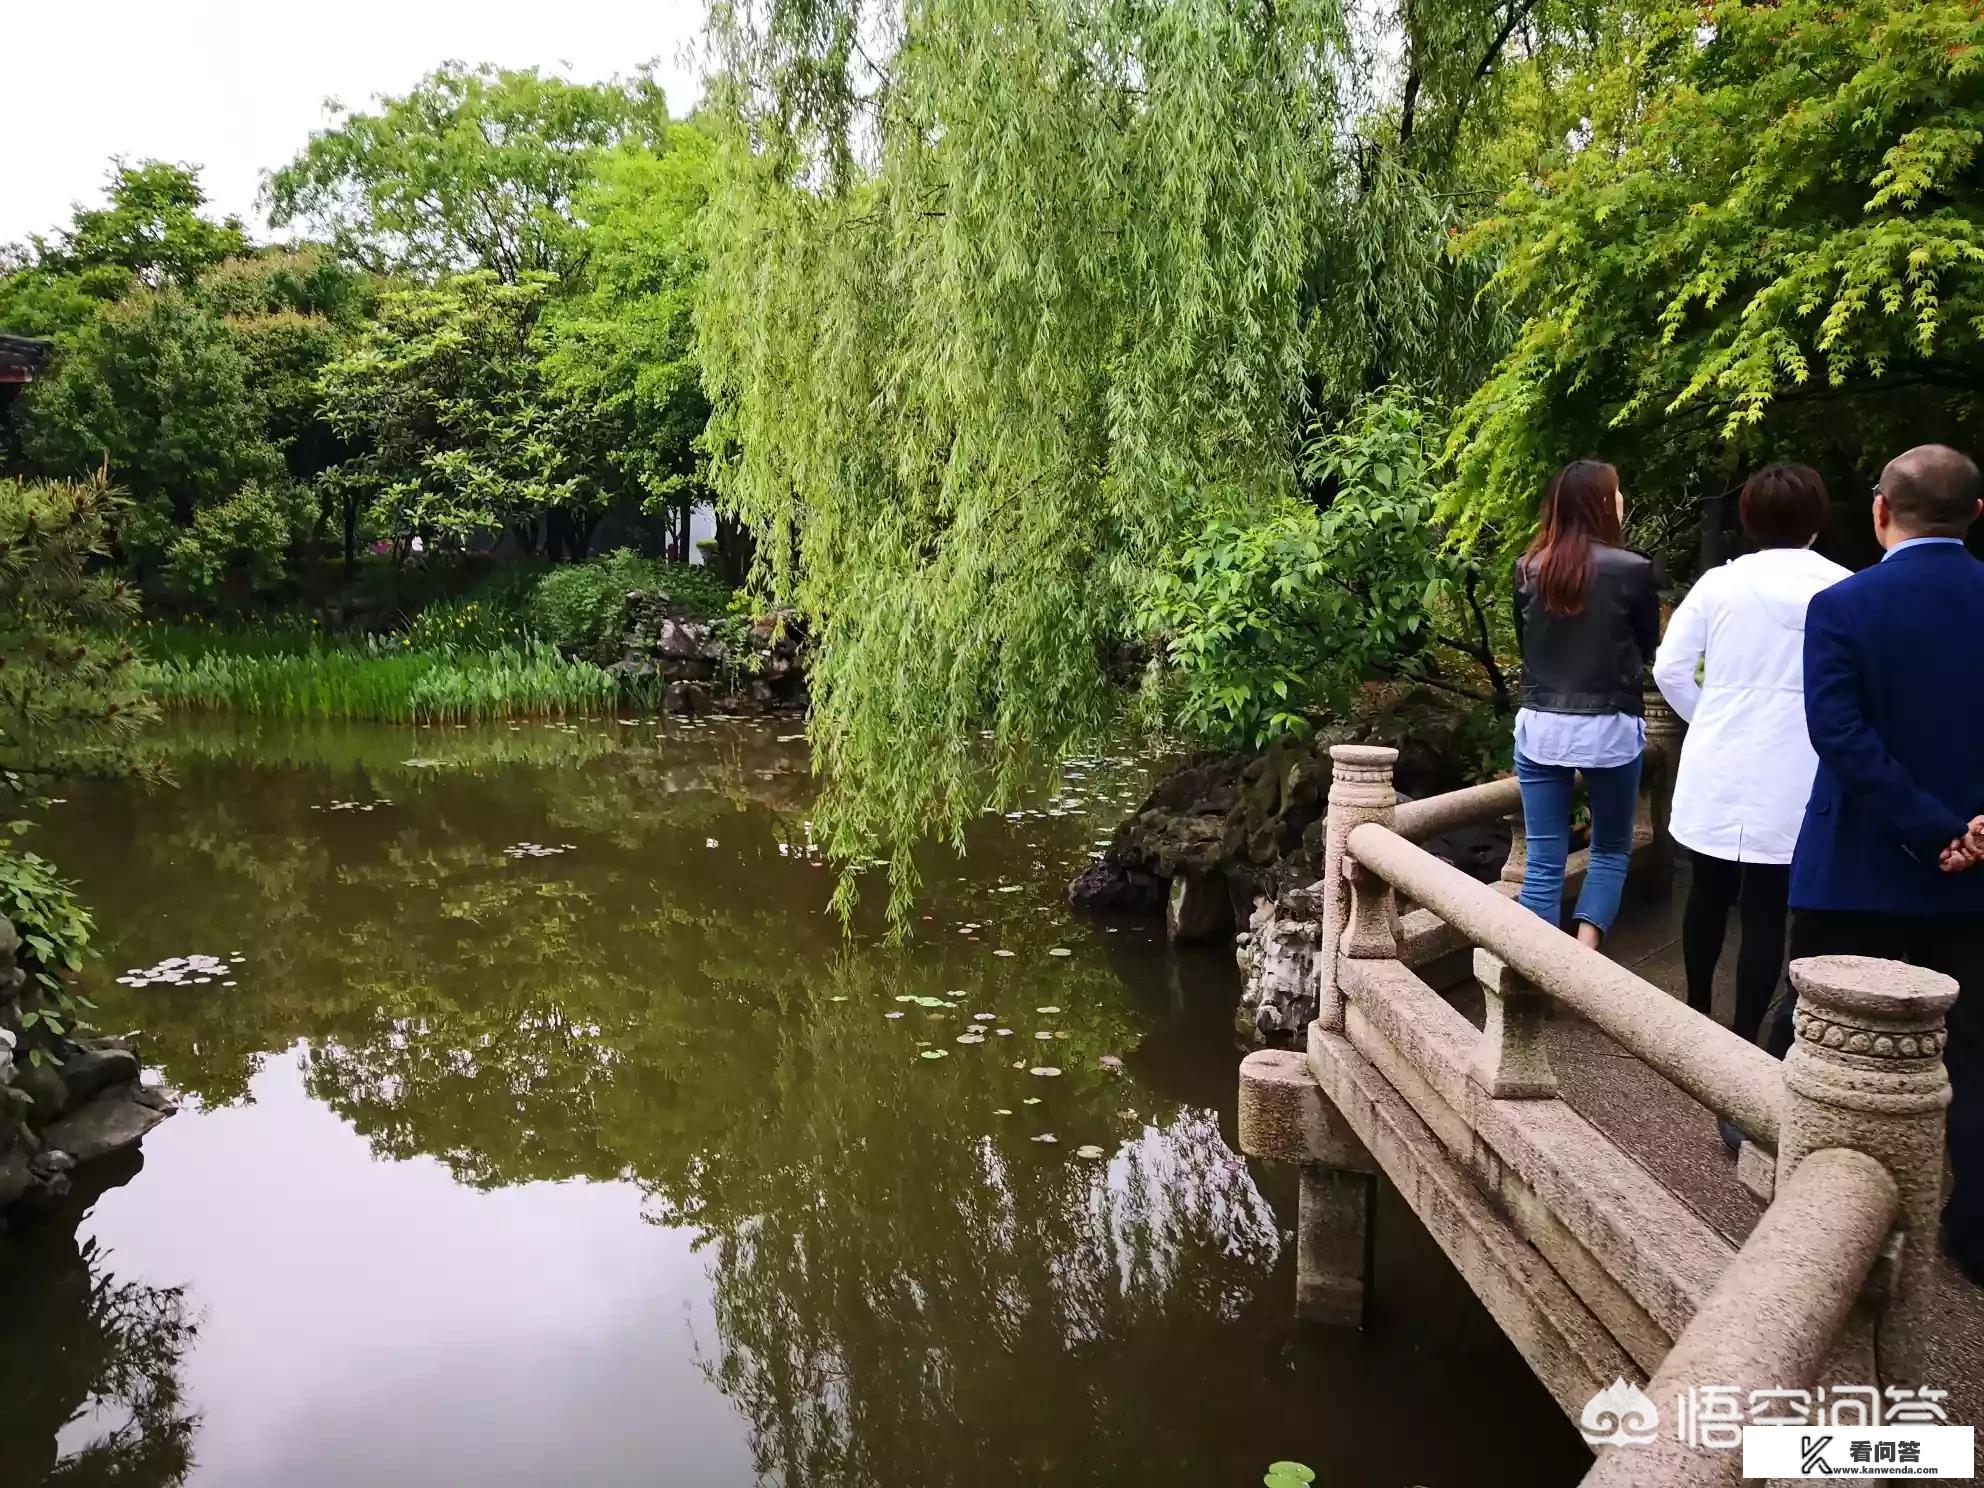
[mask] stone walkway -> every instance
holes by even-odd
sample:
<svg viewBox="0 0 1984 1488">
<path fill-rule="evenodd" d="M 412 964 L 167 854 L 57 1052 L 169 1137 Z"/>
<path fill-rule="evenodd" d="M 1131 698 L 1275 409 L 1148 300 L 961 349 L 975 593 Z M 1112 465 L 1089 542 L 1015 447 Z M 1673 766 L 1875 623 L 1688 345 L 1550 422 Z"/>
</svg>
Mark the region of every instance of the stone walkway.
<svg viewBox="0 0 1984 1488">
<path fill-rule="evenodd" d="M 1721 1142 L 1712 1113 L 1592 1027 L 1572 1018 L 1553 1023 L 1551 1057 L 1568 1100 L 1715 1227 L 1734 1240 L 1746 1236 L 1762 1210 L 1736 1180 L 1734 1162 Z M 1929 1342 L 1927 1384 L 1948 1390 L 1951 1422 L 1984 1426 L 1984 1292 L 1940 1258 L 1935 1272 L 1937 1329 Z M 1686 995 L 1679 940 L 1680 910 L 1687 890 L 1684 866 L 1670 900 L 1634 903 L 1616 930 L 1607 953 L 1675 997 Z M 1726 1021 L 1733 1001 L 1734 924 L 1718 975 L 1715 1012 Z"/>
</svg>

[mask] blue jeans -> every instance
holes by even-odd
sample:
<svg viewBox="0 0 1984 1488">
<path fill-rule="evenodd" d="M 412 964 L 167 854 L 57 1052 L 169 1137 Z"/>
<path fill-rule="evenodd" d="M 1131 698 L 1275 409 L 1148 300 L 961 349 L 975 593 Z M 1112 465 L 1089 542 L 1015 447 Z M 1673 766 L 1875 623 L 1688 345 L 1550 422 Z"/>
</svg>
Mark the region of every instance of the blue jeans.
<svg viewBox="0 0 1984 1488">
<path fill-rule="evenodd" d="M 1585 778 L 1591 818 L 1589 866 L 1573 917 L 1608 933 L 1618 914 L 1631 855 L 1642 759 L 1608 768 L 1582 770 L 1533 762 L 1517 751 L 1515 761 L 1527 836 L 1527 861 L 1519 903 L 1560 928 L 1575 774 Z"/>
</svg>

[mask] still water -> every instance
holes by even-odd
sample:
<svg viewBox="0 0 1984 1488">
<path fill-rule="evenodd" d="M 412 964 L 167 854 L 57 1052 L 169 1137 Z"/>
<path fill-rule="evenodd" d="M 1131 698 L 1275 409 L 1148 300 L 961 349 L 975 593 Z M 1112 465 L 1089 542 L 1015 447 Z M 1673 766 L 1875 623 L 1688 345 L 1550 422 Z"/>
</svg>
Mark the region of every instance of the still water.
<svg viewBox="0 0 1984 1488">
<path fill-rule="evenodd" d="M 42 840 L 79 879 L 105 924 L 100 1025 L 142 1031 L 141 1050 L 188 1099 L 129 1167 L 96 1175 L 67 1213 L 0 1246 L 0 1482 L 308 1488 L 366 1485 L 1243 1485 L 1277 1457 L 1310 1462 L 1325 1488 L 1569 1483 L 1587 1461 L 1574 1433 L 1395 1197 L 1381 1208 L 1377 1325 L 1366 1335 L 1300 1329 L 1291 1319 L 1293 1181 L 1233 1151 L 1235 973 L 1224 950 L 1176 955 L 1148 925 L 1080 922 L 1061 905 L 1065 881 L 1148 783 L 1130 760 L 1077 762 L 1020 817 L 986 816 L 961 857 L 934 853 L 912 944 L 881 943 L 879 874 L 851 938 L 826 911 L 832 881 L 808 843 L 805 746 L 776 725 L 642 722 L 469 730 L 214 727 L 172 737 L 175 789 L 77 788 L 51 811 Z M 124 986 L 111 978 L 191 954 L 221 958 L 226 974 Z"/>
</svg>

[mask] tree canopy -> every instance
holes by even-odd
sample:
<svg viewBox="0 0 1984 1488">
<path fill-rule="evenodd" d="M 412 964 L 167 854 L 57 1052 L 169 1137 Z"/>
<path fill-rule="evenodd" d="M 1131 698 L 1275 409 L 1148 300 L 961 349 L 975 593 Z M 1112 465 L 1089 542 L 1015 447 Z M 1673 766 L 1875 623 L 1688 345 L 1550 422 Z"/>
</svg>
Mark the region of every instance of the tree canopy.
<svg viewBox="0 0 1984 1488">
<path fill-rule="evenodd" d="M 1984 20 L 1966 0 L 1787 0 L 1767 5 L 1725 0 L 1709 9 L 1678 3 L 1650 9 L 1588 86 L 1593 143 L 1515 190 L 1467 236 L 1465 251 L 1498 268 L 1494 288 L 1526 311 L 1516 343 L 1462 410 L 1455 449 L 1458 475 L 1445 510 L 1466 531 L 1517 532 L 1549 467 L 1596 448 L 1625 463 L 1639 494 L 1671 504 L 1735 482 L 1745 465 L 1778 452 L 1840 471 L 1876 469 L 1897 449 L 1928 439 L 1974 440 L 1984 365 L 1984 204 L 1975 162 L 1984 133 Z"/>
<path fill-rule="evenodd" d="M 537 72 L 449 63 L 440 66 L 404 96 L 379 99 L 375 113 L 334 110 L 333 125 L 315 135 L 296 160 L 269 175 L 266 194 L 273 225 L 305 224 L 363 265 L 378 271 L 430 275 L 482 268 L 511 284 L 537 273 L 563 280 L 584 261 L 584 245 L 572 222 L 575 197 L 592 181 L 600 155 L 626 143 L 660 148 L 670 126 L 663 91 L 647 72 L 604 84 L 582 84 Z"/>
</svg>

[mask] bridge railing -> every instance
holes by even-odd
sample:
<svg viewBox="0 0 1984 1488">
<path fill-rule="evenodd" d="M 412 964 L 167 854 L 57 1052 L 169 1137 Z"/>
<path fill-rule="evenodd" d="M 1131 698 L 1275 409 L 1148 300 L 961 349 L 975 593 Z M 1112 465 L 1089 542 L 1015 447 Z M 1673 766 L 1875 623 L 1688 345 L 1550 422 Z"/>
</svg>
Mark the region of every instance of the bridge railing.
<svg viewBox="0 0 1984 1488">
<path fill-rule="evenodd" d="M 1914 1382 L 1943 1177 L 1943 1017 L 1956 992 L 1948 978 L 1887 962 L 1828 957 L 1794 964 L 1797 1043 L 1783 1064 L 1620 966 L 1407 840 L 1509 808 L 1506 782 L 1400 807 L 1391 788 L 1392 751 L 1366 746 L 1336 748 L 1316 972 L 1318 996 L 1305 1052 L 1261 1051 L 1242 1064 L 1242 1149 L 1302 1164 L 1297 1308 L 1320 1321 L 1361 1322 L 1367 1296 L 1372 1175 L 1388 1175 L 1573 1420 L 1616 1379 L 1644 1385 L 1665 1416 L 1691 1387 L 1807 1389 L 1819 1373 L 1858 1385 Z M 1560 1097 L 1545 1032 L 1555 1011 L 1576 1014 L 1775 1154 L 1771 1204 L 1740 1250 Z M 1668 1431 L 1654 1445 L 1608 1448 L 1586 1481 L 1596 1484 L 1736 1482 L 1741 1453 L 1704 1449 Z M 1486 1013 L 1478 1029 L 1423 977 L 1412 939 L 1471 948 Z"/>
</svg>

